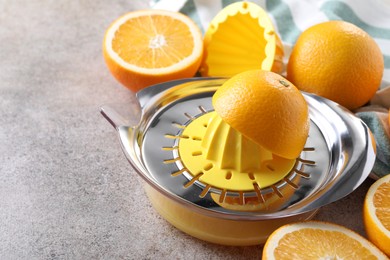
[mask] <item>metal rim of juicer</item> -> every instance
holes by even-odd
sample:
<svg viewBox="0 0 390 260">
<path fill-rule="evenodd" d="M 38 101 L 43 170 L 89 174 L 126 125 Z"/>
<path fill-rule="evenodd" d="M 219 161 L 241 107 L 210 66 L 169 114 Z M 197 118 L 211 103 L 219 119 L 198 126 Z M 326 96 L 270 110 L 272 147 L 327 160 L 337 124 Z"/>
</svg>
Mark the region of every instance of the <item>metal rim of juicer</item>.
<svg viewBox="0 0 390 260">
<path fill-rule="evenodd" d="M 173 147 L 177 145 L 177 138 L 166 138 L 166 135 L 180 135 L 180 130 L 176 125 L 187 125 L 193 120 L 201 115 L 212 111 L 211 98 L 216 89 L 227 79 L 221 78 L 191 78 L 158 84 L 140 91 L 136 94 L 142 110 L 141 120 L 138 125 L 133 127 L 126 126 L 120 116 L 109 107 L 102 107 L 101 112 L 118 131 L 123 151 L 129 161 L 140 176 L 150 185 L 169 198 L 199 213 L 213 217 L 237 220 L 263 220 L 287 217 L 318 209 L 347 195 L 357 188 L 369 175 L 375 160 L 375 153 L 370 131 L 366 125 L 348 110 L 331 101 L 312 94 L 303 93 L 309 107 L 310 123 L 310 133 L 305 147 L 297 161 L 294 171 L 287 176 L 292 179 L 299 175 L 299 181 L 292 196 L 286 199 L 277 211 L 236 211 L 221 206 L 211 197 L 210 193 L 221 194 L 221 190 L 211 187 L 205 189 L 205 185 L 198 180 L 193 180 L 191 175 L 184 171 L 175 149 L 162 149 L 166 147 Z M 272 192 L 278 193 L 278 189 L 290 183 L 289 179 L 276 184 L 272 188 L 268 187 L 260 191 L 265 194 Z M 254 192 L 246 194 L 242 193 L 228 192 L 232 196 L 254 196 Z"/>
</svg>

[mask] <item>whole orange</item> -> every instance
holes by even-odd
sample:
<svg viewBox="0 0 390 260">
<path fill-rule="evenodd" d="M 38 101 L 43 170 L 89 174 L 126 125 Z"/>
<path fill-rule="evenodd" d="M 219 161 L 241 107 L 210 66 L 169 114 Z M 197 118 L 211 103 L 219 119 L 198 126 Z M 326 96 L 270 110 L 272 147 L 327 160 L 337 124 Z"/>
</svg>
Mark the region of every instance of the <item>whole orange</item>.
<svg viewBox="0 0 390 260">
<path fill-rule="evenodd" d="M 284 158 L 293 159 L 297 158 L 303 149 L 307 139 L 309 130 L 309 119 L 308 106 L 301 92 L 291 83 L 279 74 L 273 72 L 261 70 L 252 70 L 237 74 L 225 82 L 215 93 L 212 100 L 214 108 L 217 113 L 225 122 L 245 136 L 274 154 Z"/>
<path fill-rule="evenodd" d="M 384 60 L 380 49 L 374 40 L 364 31 L 358 27 L 350 23 L 343 21 L 329 21 L 312 26 L 304 31 L 299 37 L 293 49 L 287 65 L 287 78 L 301 90 L 313 93 L 332 100 L 352 110 L 361 106 L 368 102 L 373 96 L 379 87 L 382 79 L 384 68 Z"/>
</svg>

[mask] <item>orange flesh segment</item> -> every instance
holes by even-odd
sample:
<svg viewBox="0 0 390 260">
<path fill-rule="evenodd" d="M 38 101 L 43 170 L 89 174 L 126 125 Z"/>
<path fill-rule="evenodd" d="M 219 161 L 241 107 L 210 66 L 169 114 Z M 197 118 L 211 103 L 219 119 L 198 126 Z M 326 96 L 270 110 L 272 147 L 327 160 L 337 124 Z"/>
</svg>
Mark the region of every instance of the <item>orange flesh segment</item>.
<svg viewBox="0 0 390 260">
<path fill-rule="evenodd" d="M 274 253 L 276 259 L 296 259 L 304 255 L 309 257 L 309 259 L 319 259 L 319 257 L 323 257 L 325 259 L 376 259 L 376 257 L 366 248 L 362 246 L 360 242 L 352 238 L 341 232 L 335 231 L 306 228 L 286 234 L 275 249 Z M 306 241 L 324 241 L 321 246 L 317 243 L 310 244 Z M 291 244 L 295 245 L 293 252 L 291 249 Z M 299 242 L 303 236 L 306 240 L 302 240 L 300 244 Z M 336 248 L 339 249 L 334 252 Z M 325 241 L 324 238 L 328 238 Z M 333 254 L 329 253 L 333 251 Z"/>
<path fill-rule="evenodd" d="M 145 16 L 135 17 L 127 21 L 119 27 L 112 42 L 112 49 L 126 62 L 142 68 L 161 68 L 168 67 L 177 63 L 186 57 L 190 56 L 194 47 L 194 43 L 187 40 L 193 37 L 187 26 L 180 21 L 167 16 L 157 15 Z"/>
<path fill-rule="evenodd" d="M 376 209 L 375 213 L 378 218 L 386 229 L 390 231 L 390 201 L 388 197 L 390 193 L 390 182 L 385 182 L 379 186 L 373 197 L 373 202 L 374 206 Z"/>
</svg>

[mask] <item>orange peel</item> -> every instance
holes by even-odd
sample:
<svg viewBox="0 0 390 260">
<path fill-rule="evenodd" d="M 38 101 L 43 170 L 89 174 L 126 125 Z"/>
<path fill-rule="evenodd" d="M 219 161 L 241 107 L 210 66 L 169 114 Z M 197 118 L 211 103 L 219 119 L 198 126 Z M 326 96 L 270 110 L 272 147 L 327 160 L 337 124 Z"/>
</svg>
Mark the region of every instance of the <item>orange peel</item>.
<svg viewBox="0 0 390 260">
<path fill-rule="evenodd" d="M 273 72 L 260 70 L 253 70 L 238 74 L 225 82 L 216 92 L 213 96 L 212 101 L 214 108 L 217 113 L 225 122 L 245 136 L 266 149 L 281 157 L 289 159 L 293 159 L 297 158 L 303 149 L 308 136 L 310 124 L 308 106 L 301 92 L 290 82 L 280 75 Z"/>
</svg>

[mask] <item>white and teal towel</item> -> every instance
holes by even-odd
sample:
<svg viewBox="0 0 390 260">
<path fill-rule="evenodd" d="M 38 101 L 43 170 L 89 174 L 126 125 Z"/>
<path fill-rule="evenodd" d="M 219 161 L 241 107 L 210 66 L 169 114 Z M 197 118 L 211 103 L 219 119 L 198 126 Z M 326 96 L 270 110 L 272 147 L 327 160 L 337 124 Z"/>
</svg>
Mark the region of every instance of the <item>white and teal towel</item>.
<svg viewBox="0 0 390 260">
<path fill-rule="evenodd" d="M 286 55 L 289 54 L 288 50 L 293 46 L 298 36 L 306 29 L 314 24 L 329 20 L 344 20 L 353 23 L 367 32 L 374 38 L 380 47 L 384 56 L 385 66 L 384 80 L 390 83 L 390 0 L 346 0 L 342 1 L 322 0 L 256 0 L 252 1 L 262 7 L 269 15 L 273 21 L 275 28 L 280 36 L 286 49 Z M 151 8 L 179 11 L 188 15 L 198 24 L 203 31 L 207 30 L 208 24 L 217 13 L 224 7 L 236 1 L 232 0 L 155 0 L 151 2 Z"/>
<path fill-rule="evenodd" d="M 252 0 L 257 4 L 267 11 L 283 43 L 285 51 L 285 61 L 286 63 L 292 48 L 298 37 L 304 30 L 313 25 L 322 22 L 330 20 L 343 20 L 354 24 L 361 28 L 371 35 L 378 44 L 383 54 L 385 67 L 383 81 L 379 91 L 372 101 L 372 105 L 366 106 L 355 112 L 370 128 L 374 134 L 377 142 L 377 160 L 373 170 L 373 176 L 377 178 L 390 173 L 390 129 L 388 117 L 390 102 L 390 0 L 269 0 Z M 150 0 L 151 8 L 168 10 L 181 12 L 186 14 L 194 20 L 204 32 L 212 19 L 221 9 L 230 4 L 238 1 L 230 0 Z"/>
</svg>

